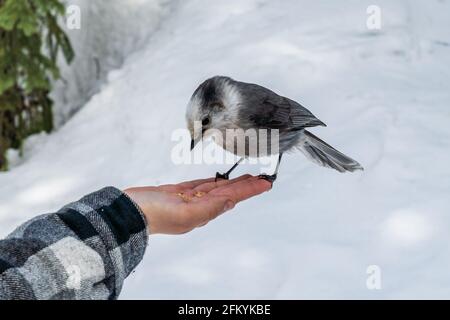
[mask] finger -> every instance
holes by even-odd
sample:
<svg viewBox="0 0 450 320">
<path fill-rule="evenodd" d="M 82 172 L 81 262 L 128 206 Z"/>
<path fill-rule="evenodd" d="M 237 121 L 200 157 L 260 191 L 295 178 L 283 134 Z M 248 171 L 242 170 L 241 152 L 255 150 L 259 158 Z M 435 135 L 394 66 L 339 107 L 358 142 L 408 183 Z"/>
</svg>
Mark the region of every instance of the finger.
<svg viewBox="0 0 450 320">
<path fill-rule="evenodd" d="M 189 189 L 197 187 L 199 185 L 206 183 L 215 181 L 215 178 L 207 178 L 203 179 L 199 179 L 191 181 L 187 181 L 182 183 L 177 184 L 177 186 L 183 189 Z"/>
<path fill-rule="evenodd" d="M 252 176 L 248 174 L 247 174 L 237 178 L 229 180 L 223 180 L 223 179 L 216 181 L 209 182 L 201 184 L 194 188 L 195 191 L 205 192 L 205 193 L 209 192 L 214 189 L 220 187 L 235 183 L 247 179 L 252 178 Z"/>
<path fill-rule="evenodd" d="M 157 188 L 162 191 L 175 193 L 176 192 L 182 191 L 184 190 L 191 189 L 203 183 L 207 183 L 215 180 L 215 178 L 208 178 L 204 179 L 201 179 L 190 181 L 183 182 L 178 184 L 171 184 L 158 186 Z"/>
<path fill-rule="evenodd" d="M 256 177 L 252 177 L 252 178 L 214 189 L 208 194 L 212 195 L 223 196 L 227 196 L 232 199 L 236 203 L 247 199 L 262 193 L 268 191 L 272 188 L 272 184 L 266 180 Z"/>
<path fill-rule="evenodd" d="M 176 193 L 183 190 L 183 188 L 180 188 L 179 185 L 170 184 L 168 185 L 162 185 L 157 187 L 159 191 L 162 191 L 170 193 Z"/>
</svg>

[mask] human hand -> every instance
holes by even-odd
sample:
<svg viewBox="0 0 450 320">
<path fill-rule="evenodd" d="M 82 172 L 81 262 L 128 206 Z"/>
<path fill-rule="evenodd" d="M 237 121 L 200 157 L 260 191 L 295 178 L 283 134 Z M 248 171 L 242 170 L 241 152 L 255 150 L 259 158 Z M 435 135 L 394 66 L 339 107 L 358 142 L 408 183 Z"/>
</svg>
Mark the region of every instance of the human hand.
<svg viewBox="0 0 450 320">
<path fill-rule="evenodd" d="M 220 180 L 216 182 L 215 178 L 195 180 L 174 185 L 165 185 L 154 187 L 140 187 L 127 189 L 123 191 L 140 207 L 146 218 L 149 228 L 150 234 L 182 234 L 204 225 L 226 211 L 231 210 L 237 203 L 267 191 L 271 190 L 271 183 L 263 179 L 249 175 L 245 175 L 238 178 L 230 180 Z"/>
</svg>

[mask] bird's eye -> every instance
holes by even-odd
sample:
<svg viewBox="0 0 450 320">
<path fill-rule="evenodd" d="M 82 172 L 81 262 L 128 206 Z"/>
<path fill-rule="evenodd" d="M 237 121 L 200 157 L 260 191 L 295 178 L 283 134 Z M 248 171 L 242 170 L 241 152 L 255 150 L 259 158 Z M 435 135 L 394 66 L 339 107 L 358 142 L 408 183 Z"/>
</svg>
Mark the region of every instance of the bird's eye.
<svg viewBox="0 0 450 320">
<path fill-rule="evenodd" d="M 203 119 L 202 122 L 202 126 L 205 126 L 209 124 L 210 122 L 210 121 L 209 117 L 207 117 Z"/>
</svg>

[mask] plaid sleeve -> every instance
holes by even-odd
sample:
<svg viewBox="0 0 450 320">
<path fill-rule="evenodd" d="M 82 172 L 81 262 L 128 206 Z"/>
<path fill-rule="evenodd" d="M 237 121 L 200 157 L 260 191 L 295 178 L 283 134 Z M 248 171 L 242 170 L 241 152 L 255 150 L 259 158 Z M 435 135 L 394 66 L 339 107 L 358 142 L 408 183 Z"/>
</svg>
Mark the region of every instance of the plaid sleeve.
<svg viewBox="0 0 450 320">
<path fill-rule="evenodd" d="M 5 239 L 0 241 L 0 299 L 115 299 L 120 293 L 124 280 L 142 259 L 148 242 L 146 221 L 138 206 L 121 191 L 112 187 L 107 187 L 84 197 L 80 200 L 66 206 L 56 213 L 39 216 L 23 224 Z"/>
</svg>

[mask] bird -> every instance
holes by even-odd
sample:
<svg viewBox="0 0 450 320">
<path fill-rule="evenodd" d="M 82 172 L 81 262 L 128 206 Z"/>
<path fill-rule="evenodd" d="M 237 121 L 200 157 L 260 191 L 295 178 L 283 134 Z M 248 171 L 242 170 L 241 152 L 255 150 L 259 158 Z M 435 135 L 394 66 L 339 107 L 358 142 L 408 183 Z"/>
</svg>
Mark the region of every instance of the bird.
<svg viewBox="0 0 450 320">
<path fill-rule="evenodd" d="M 263 136 L 259 132 L 265 130 L 269 131 L 264 137 L 272 137 L 272 133 L 276 130 L 278 137 L 278 148 L 271 148 L 271 138 L 267 139 L 270 146 L 266 148 L 267 155 L 278 154 L 278 161 L 275 171 L 272 175 L 264 174 L 258 176 L 272 183 L 276 180 L 283 154 L 288 151 L 299 150 L 310 160 L 321 166 L 331 168 L 341 172 L 351 172 L 364 169 L 357 161 L 337 150 L 306 129 L 318 126 L 327 127 L 325 123 L 318 119 L 313 113 L 296 101 L 280 95 L 265 87 L 255 84 L 238 81 L 226 76 L 214 76 L 201 83 L 193 93 L 186 109 L 186 119 L 191 138 L 191 152 L 198 142 L 210 136 L 208 132 L 212 131 L 221 133 L 225 137 L 232 130 L 239 131 L 240 135 L 250 129 L 257 130 L 257 134 L 252 137 L 253 142 L 258 142 Z M 240 157 L 239 161 L 229 170 L 224 173 L 216 172 L 216 179 L 228 179 L 233 170 L 246 158 L 262 156 L 257 148 L 249 148 L 250 140 L 247 140 L 245 148 L 236 148 L 236 139 L 230 143 L 229 139 L 223 138 L 215 140 L 222 148 Z M 195 124 L 201 124 L 201 130 L 196 130 Z"/>
</svg>

